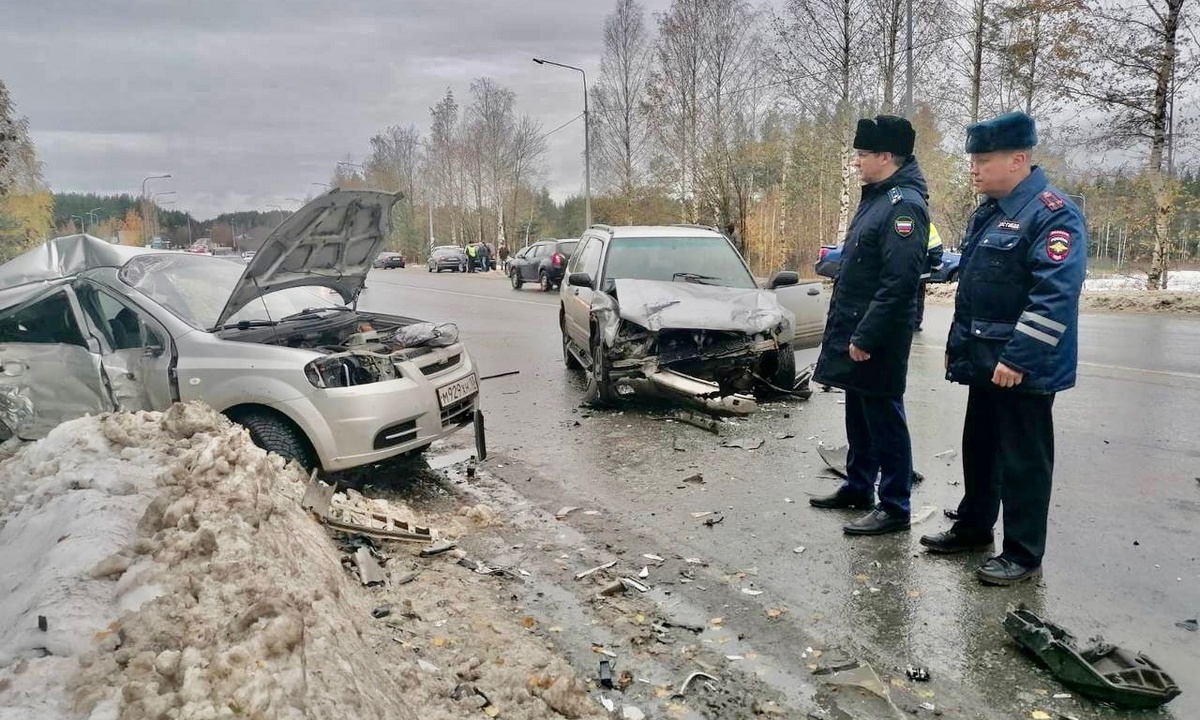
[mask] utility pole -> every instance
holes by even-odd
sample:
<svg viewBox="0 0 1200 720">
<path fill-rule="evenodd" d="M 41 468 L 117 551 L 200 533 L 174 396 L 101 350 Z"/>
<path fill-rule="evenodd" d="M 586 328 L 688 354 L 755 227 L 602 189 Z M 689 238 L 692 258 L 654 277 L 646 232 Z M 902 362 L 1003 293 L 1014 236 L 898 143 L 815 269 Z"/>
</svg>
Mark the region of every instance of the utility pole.
<svg viewBox="0 0 1200 720">
<path fill-rule="evenodd" d="M 906 73 L 905 117 L 911 119 L 914 113 L 913 100 L 913 85 L 914 75 L 913 52 L 913 0 L 907 0 L 907 12 Z"/>
<path fill-rule="evenodd" d="M 551 65 L 580 72 L 583 78 L 583 108 L 585 139 L 584 149 L 585 169 L 585 229 L 592 225 L 592 217 L 590 183 L 590 120 L 586 73 L 582 68 L 564 64 L 541 58 L 533 58 L 534 62 L 540 65 Z"/>
</svg>

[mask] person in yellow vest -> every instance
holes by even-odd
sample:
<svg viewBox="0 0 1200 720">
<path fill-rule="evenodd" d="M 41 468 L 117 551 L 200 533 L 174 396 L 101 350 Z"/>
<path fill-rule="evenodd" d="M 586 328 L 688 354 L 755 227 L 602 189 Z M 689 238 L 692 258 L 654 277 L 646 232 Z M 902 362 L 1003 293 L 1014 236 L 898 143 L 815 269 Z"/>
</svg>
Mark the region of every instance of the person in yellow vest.
<svg viewBox="0 0 1200 720">
<path fill-rule="evenodd" d="M 914 329 L 918 332 L 922 331 L 922 327 L 925 304 L 926 287 L 933 271 L 941 268 L 943 263 L 943 245 L 938 231 L 935 225 L 930 221 L 926 253 L 926 263 L 924 271 L 920 277 L 920 282 L 918 290 L 917 307 Z"/>
</svg>

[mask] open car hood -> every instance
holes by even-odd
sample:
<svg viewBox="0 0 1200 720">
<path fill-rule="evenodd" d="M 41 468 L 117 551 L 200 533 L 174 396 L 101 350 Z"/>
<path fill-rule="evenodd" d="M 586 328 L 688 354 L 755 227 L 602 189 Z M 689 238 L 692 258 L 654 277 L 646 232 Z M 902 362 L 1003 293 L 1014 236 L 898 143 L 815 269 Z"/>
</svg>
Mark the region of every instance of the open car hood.
<svg viewBox="0 0 1200 720">
<path fill-rule="evenodd" d="M 268 237 L 248 264 L 217 321 L 218 327 L 254 300 L 272 292 L 298 286 L 320 286 L 335 290 L 346 304 L 351 304 L 361 291 L 373 261 L 388 235 L 392 205 L 403 196 L 399 194 L 368 190 L 341 190 L 335 189 L 307 204 L 286 218 Z"/>
<path fill-rule="evenodd" d="M 782 329 L 790 329 L 794 322 L 793 313 L 780 305 L 774 293 L 756 289 L 746 289 L 690 283 L 624 279 L 617 279 L 614 284 L 620 318 L 634 323 L 654 332 L 666 329 L 685 329 L 744 332 L 749 334 L 774 333 Z"/>
</svg>

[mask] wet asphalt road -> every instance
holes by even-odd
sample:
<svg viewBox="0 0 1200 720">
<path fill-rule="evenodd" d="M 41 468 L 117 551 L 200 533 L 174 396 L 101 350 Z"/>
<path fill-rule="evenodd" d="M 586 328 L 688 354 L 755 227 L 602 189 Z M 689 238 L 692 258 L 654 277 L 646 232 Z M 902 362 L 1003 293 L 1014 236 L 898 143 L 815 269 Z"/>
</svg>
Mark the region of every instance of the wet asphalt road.
<svg viewBox="0 0 1200 720">
<path fill-rule="evenodd" d="M 835 489 L 813 447 L 845 442 L 839 393 L 816 393 L 808 403 L 775 403 L 723 432 L 723 438 L 756 437 L 766 439 L 759 451 L 721 447 L 722 440 L 699 429 L 660 420 L 654 408 L 630 408 L 620 413 L 581 409 L 582 380 L 561 365 L 556 294 L 512 290 L 503 278 L 431 273 L 418 270 L 373 271 L 361 307 L 426 319 L 457 322 L 484 376 L 518 369 L 521 374 L 482 383 L 491 449 L 538 481 L 518 489 L 550 505 L 588 505 L 604 509 L 653 545 L 632 551 L 700 557 L 729 571 L 754 567 L 764 606 L 785 605 L 814 635 L 864 644 L 887 663 L 925 665 L 939 679 L 949 679 L 1002 717 L 1029 717 L 1031 708 L 1057 711 L 1080 719 L 1134 716 L 1079 700 L 1046 697 L 1063 689 L 1014 653 L 999 623 L 1008 604 L 1021 602 L 1086 639 L 1094 635 L 1146 653 L 1175 676 L 1184 693 L 1152 718 L 1200 719 L 1200 635 L 1174 625 L 1200 613 L 1200 319 L 1162 315 L 1087 315 L 1082 319 L 1080 385 L 1056 399 L 1057 470 L 1043 581 L 1009 589 L 983 588 L 969 573 L 986 556 L 937 558 L 919 552 L 918 537 L 946 526 L 939 510 L 956 505 L 961 492 L 959 459 L 936 459 L 935 454 L 958 449 L 967 391 L 942 379 L 942 348 L 951 308 L 932 304 L 912 355 L 907 402 L 917 467 L 928 479 L 914 491 L 913 511 L 932 506 L 938 510 L 907 534 L 851 540 L 839 530 L 848 515 L 810 509 L 806 497 Z M 766 638 L 759 641 L 774 657 L 801 663 L 798 648 L 776 647 Z M 724 512 L 724 522 L 708 529 L 691 513 L 712 510 Z M 680 478 L 702 471 L 706 483 L 681 487 Z"/>
</svg>

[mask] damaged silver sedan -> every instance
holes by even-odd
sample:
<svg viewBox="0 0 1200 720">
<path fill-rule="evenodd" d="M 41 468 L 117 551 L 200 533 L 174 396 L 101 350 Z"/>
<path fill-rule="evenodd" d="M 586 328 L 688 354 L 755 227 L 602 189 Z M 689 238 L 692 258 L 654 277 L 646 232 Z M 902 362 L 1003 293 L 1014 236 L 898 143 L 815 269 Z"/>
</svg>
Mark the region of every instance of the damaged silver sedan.
<svg viewBox="0 0 1200 720">
<path fill-rule="evenodd" d="M 90 413 L 164 409 L 177 401 L 202 400 L 246 427 L 257 444 L 310 467 L 340 470 L 416 450 L 478 420 L 478 378 L 472 359 L 457 338 L 457 329 L 397 316 L 357 311 L 356 302 L 370 267 L 387 235 L 390 210 L 399 196 L 375 191 L 333 191 L 309 203 L 280 224 L 245 266 L 208 256 L 114 246 L 84 234 L 55 239 L 0 267 L 0 432 L 26 440 L 40 438 L 62 421 Z"/>
<path fill-rule="evenodd" d="M 717 231 L 696 226 L 612 227 L 597 225 L 585 232 L 567 270 L 568 276 L 561 290 L 560 324 L 566 365 L 587 371 L 589 400 L 610 404 L 624 395 L 640 392 L 668 396 L 717 412 L 744 414 L 756 410 L 756 397 L 765 394 L 807 395 L 806 382 L 797 378 L 795 350 L 819 345 L 825 313 L 819 283 L 801 285 L 795 272 L 780 272 L 762 289 L 731 242 Z"/>
</svg>

